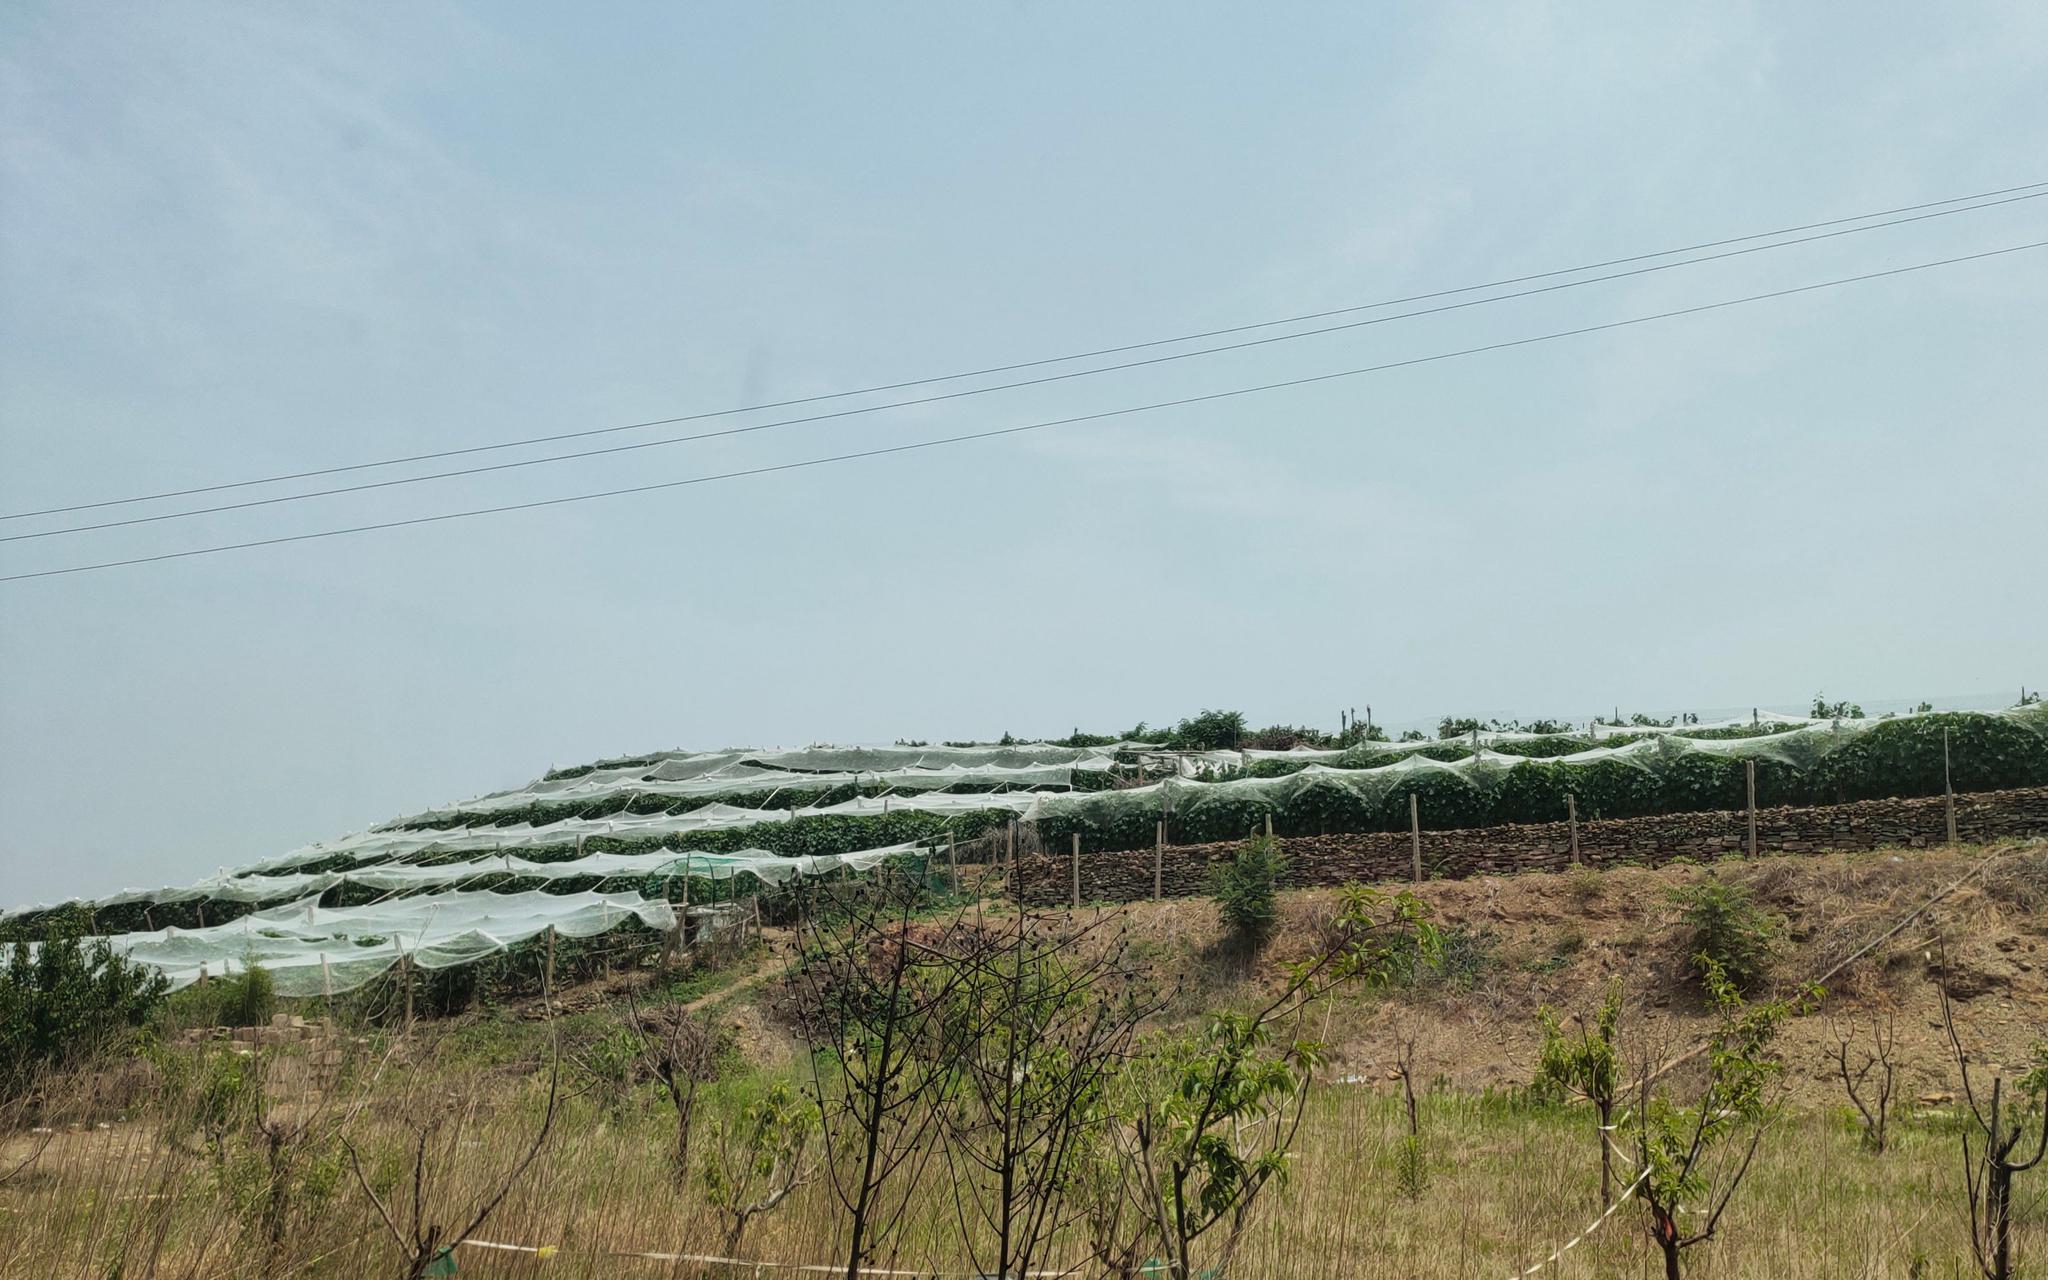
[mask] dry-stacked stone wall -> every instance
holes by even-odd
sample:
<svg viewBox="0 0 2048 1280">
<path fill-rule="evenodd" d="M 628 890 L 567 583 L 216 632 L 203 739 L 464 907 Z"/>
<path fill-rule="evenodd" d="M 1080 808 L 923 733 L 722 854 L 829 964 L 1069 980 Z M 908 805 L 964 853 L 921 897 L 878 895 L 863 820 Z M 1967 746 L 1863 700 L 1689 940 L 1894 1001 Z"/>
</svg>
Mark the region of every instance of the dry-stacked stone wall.
<svg viewBox="0 0 2048 1280">
<path fill-rule="evenodd" d="M 1757 848 L 1767 854 L 1938 845 L 1946 840 L 1945 800 L 1935 797 L 1863 801 L 1827 806 L 1766 808 L 1757 810 Z M 1747 842 L 1747 814 L 1734 810 L 1590 821 L 1577 824 L 1580 858 L 1586 865 L 1658 865 L 1682 859 L 1705 860 L 1742 852 Z M 1420 843 L 1425 876 L 1443 878 L 1565 868 L 1572 860 L 1569 822 L 1421 832 Z M 1404 832 L 1282 837 L 1291 887 L 1410 879 L 1412 863 L 1411 836 Z M 1965 842 L 2048 834 L 2048 787 L 1959 795 L 1955 801 L 1958 838 Z M 1081 854 L 1081 897 L 1088 901 L 1124 901 L 1150 897 L 1154 887 L 1155 852 L 1091 851 Z M 1235 853 L 1237 842 L 1167 846 L 1158 860 L 1160 887 L 1166 897 L 1207 893 L 1211 861 Z M 1018 859 L 1010 883 L 1032 904 L 1063 904 L 1073 894 L 1070 856 L 1034 855 Z"/>
</svg>

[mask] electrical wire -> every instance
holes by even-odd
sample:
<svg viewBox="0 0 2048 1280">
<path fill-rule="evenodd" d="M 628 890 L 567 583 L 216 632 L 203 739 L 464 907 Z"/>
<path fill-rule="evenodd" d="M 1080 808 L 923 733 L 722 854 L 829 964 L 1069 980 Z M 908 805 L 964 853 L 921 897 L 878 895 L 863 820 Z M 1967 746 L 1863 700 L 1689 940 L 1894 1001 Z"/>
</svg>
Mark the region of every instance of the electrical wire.
<svg viewBox="0 0 2048 1280">
<path fill-rule="evenodd" d="M 518 439 L 118 498 L 1 514 L 0 521 L 68 513 L 222 491 L 658 427 L 758 411 L 790 407 L 1016 371 L 1247 332 L 1502 287 L 1730 245 L 1996 197 L 2048 188 L 2048 182 L 2036 182 L 1968 195 L 1837 218 L 1446 289 L 1139 342 L 958 372 L 646 421 Z"/>
<path fill-rule="evenodd" d="M 1311 329 L 1119 363 L 866 406 L 692 434 L 271 497 L 63 528 L 0 536 L 0 543 L 28 541 L 290 503 L 311 499 L 512 470 L 767 431 L 787 427 L 971 397 L 1215 355 L 1502 302 L 1797 245 L 2048 196 L 2044 191 L 1962 208 L 1924 214 L 1582 279 Z"/>
<path fill-rule="evenodd" d="M 1377 364 L 1063 418 L 675 480 L 281 536 L 0 576 L 0 583 L 63 576 L 241 550 L 280 545 L 654 492 L 887 456 L 1166 409 L 1213 402 L 1515 348 L 1675 318 L 2048 247 L 2042 240 L 1640 316 Z"/>
</svg>

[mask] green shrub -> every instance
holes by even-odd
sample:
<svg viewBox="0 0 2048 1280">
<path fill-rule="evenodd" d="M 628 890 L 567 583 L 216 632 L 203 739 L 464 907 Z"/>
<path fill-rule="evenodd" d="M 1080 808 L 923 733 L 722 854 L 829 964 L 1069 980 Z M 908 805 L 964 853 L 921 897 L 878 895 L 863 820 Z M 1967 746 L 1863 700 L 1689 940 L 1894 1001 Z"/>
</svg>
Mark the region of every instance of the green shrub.
<svg viewBox="0 0 2048 1280">
<path fill-rule="evenodd" d="M 69 913 L 50 922 L 38 948 L 19 942 L 8 949 L 7 963 L 0 967 L 0 1098 L 12 1097 L 26 1089 L 40 1072 L 85 1059 L 141 1028 L 160 1004 L 168 985 L 163 975 L 115 955 L 104 940 L 85 941 L 83 919 Z"/>
<path fill-rule="evenodd" d="M 205 1026 L 248 1027 L 267 1025 L 277 1007 L 273 977 L 267 969 L 252 960 L 246 960 L 242 972 L 210 980 L 207 984 L 188 987 L 172 996 L 168 1008 L 174 1020 L 186 1025 Z"/>
<path fill-rule="evenodd" d="M 1406 932 L 1391 934 L 1388 941 L 1388 985 L 1427 990 L 1462 992 L 1470 990 L 1483 976 L 1497 966 L 1498 937 L 1491 929 L 1473 929 L 1460 925 L 1448 925 L 1428 932 Z"/>
<path fill-rule="evenodd" d="M 1686 947 L 1691 972 L 1704 981 L 1712 969 L 1718 968 L 1737 991 L 1751 990 L 1767 971 L 1781 925 L 1778 918 L 1756 905 L 1748 888 L 1711 878 L 1669 891 L 1668 900 L 1689 932 Z"/>
<path fill-rule="evenodd" d="M 1396 1157 L 1396 1183 L 1402 1198 L 1418 1202 L 1427 1191 L 1429 1183 L 1429 1169 L 1422 1138 L 1416 1134 L 1403 1135 Z"/>
<path fill-rule="evenodd" d="M 1267 940 L 1277 919 L 1277 890 L 1287 865 L 1277 840 L 1260 835 L 1246 842 L 1228 862 L 1218 864 L 1212 873 L 1212 891 L 1233 944 L 1244 950 L 1255 950 Z"/>
<path fill-rule="evenodd" d="M 229 1157 L 229 1138 L 253 1124 L 263 1111 L 263 1058 L 227 1046 L 201 1046 L 191 1050 L 157 1049 L 151 1055 L 162 1080 L 164 1097 L 172 1103 L 164 1108 L 167 1141 L 178 1146 L 195 1137 L 216 1161 L 224 1164 Z"/>
</svg>

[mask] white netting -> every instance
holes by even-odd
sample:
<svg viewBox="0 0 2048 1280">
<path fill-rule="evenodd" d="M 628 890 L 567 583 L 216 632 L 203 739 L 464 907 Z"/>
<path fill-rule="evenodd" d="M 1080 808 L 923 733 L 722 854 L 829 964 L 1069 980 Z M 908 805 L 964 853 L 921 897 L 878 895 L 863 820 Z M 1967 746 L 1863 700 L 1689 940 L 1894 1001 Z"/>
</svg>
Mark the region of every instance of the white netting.
<svg viewBox="0 0 2048 1280">
<path fill-rule="evenodd" d="M 123 934 L 108 939 L 115 952 L 162 972 L 175 988 L 191 984 L 204 972 L 214 975 L 238 972 L 252 959 L 272 974 L 279 995 L 306 996 L 345 992 L 371 981 L 407 956 L 418 967 L 431 970 L 474 962 L 554 929 L 561 936 L 577 938 L 599 935 L 631 922 L 664 932 L 675 927 L 675 912 L 667 902 L 630 893 L 551 894 L 539 891 L 513 894 L 459 892 L 398 898 L 364 907 L 324 908 L 313 898 L 254 913 L 208 928 Z"/>
<path fill-rule="evenodd" d="M 1479 747 L 1473 750 L 1471 737 L 1401 743 L 1371 743 L 1339 754 L 1353 760 L 1385 755 L 1391 762 L 1367 767 L 1332 767 L 1325 752 L 1193 752 L 1159 758 L 1166 781 L 1143 786 L 1091 793 L 1041 793 L 1026 813 L 1028 819 L 1073 816 L 1110 826 L 1115 816 L 1144 812 L 1185 813 L 1202 804 L 1231 799 L 1257 799 L 1275 808 L 1286 808 L 1312 788 L 1346 791 L 1368 806 L 1381 803 L 1421 772 L 1459 779 L 1491 794 L 1517 770 L 1621 764 L 1653 774 L 1673 769 L 1690 755 L 1774 761 L 1800 773 L 1816 768 L 1830 756 L 1882 727 L 1913 723 L 1919 712 L 1874 719 L 1815 720 L 1781 715 L 1771 720 L 1787 727 L 1777 732 L 1742 737 L 1704 738 L 1686 734 L 1753 724 L 1751 720 L 1663 729 L 1618 747 L 1597 747 L 1555 756 L 1516 754 L 1487 750 L 1483 743 L 1574 738 L 1582 735 L 1478 735 Z M 2038 705 L 1975 716 L 2008 722 L 2048 737 L 2048 710 Z M 1314 760 L 1280 776 L 1218 778 L 1213 775 L 1272 760 L 1290 761 Z M 1442 762 L 1420 752 L 1448 747 L 1470 752 L 1461 759 Z"/>
<path fill-rule="evenodd" d="M 538 825 L 470 826 L 436 829 L 362 831 L 335 841 L 311 844 L 242 869 L 257 874 L 285 871 L 342 856 L 361 862 L 460 852 L 497 852 L 578 845 L 585 840 L 601 838 L 629 839 L 788 821 L 792 811 L 777 809 L 753 810 L 715 803 L 682 813 L 628 814 L 602 819 L 569 819 Z"/>
<path fill-rule="evenodd" d="M 729 883 L 743 876 L 770 886 L 838 872 L 864 873 L 892 858 L 928 855 L 925 844 L 909 842 L 844 854 L 788 857 L 753 848 L 727 853 L 593 854 L 563 862 L 537 862 L 506 856 L 436 866 L 388 865 L 348 871 L 261 878 L 269 894 L 293 900 L 216 926 L 127 933 L 107 939 L 116 952 L 163 972 L 176 988 L 196 980 L 202 970 L 216 976 L 238 972 L 252 959 L 273 974 L 280 995 L 305 996 L 349 991 L 388 970 L 404 954 L 426 970 L 466 963 L 517 945 L 552 927 L 564 937 L 588 937 L 634 921 L 661 931 L 675 926 L 674 909 L 664 900 L 630 892 L 549 893 L 466 890 L 465 883 L 503 875 L 548 880 L 586 878 L 687 878 Z M 319 907 L 320 893 L 342 883 L 388 891 L 392 896 L 365 906 Z M 190 897 L 229 897 L 249 881 L 218 880 L 195 887 Z"/>
<path fill-rule="evenodd" d="M 1831 721 L 1765 714 L 1706 726 L 1591 726 L 1595 738 L 1632 734 L 1636 741 L 1549 756 L 1489 749 L 1585 739 L 1585 732 L 1558 735 L 1483 730 L 1454 739 L 1360 744 L 1350 748 L 1167 753 L 1140 742 L 1085 749 L 1035 744 L 973 747 L 821 747 L 658 753 L 617 761 L 452 807 L 457 810 L 512 810 L 531 804 L 655 794 L 697 798 L 785 789 L 808 796 L 854 783 L 893 787 L 890 793 L 792 810 L 713 803 L 685 812 L 412 830 L 395 824 L 298 849 L 239 871 L 184 886 L 125 890 L 90 904 L 101 908 L 209 900 L 249 904 L 313 895 L 342 884 L 400 895 L 449 888 L 500 875 L 541 880 L 662 874 L 685 856 L 671 851 L 621 853 L 584 848 L 590 840 L 645 840 L 810 818 L 875 817 L 902 812 L 952 816 L 996 809 L 1029 818 L 1077 817 L 1107 830 L 1159 811 L 1193 817 L 1209 805 L 1218 825 L 1236 821 L 1229 802 L 1255 799 L 1278 810 L 1359 816 L 1426 774 L 1468 784 L 1476 795 L 1494 797 L 1521 768 L 1620 764 L 1654 774 L 1679 767 L 1690 756 L 1769 760 L 1803 773 L 1878 727 L 1916 720 L 1908 716 Z M 773 881 L 828 866 L 859 870 L 907 845 L 808 862 L 753 849 L 731 854 L 693 853 L 694 866 Z M 1162 783 L 1101 792 L 1050 791 L 1080 770 L 1112 770 L 1116 750 L 1133 751 Z M 2048 738 L 2048 708 L 2031 706 L 1988 715 Z M 1781 731 L 1757 736 L 1698 736 L 1767 722 Z M 1296 766 L 1283 776 L 1218 779 L 1220 773 Z M 943 789 L 968 783 L 1033 789 L 961 794 Z M 1468 758 L 1444 762 L 1420 753 L 1471 750 Z"/>
<path fill-rule="evenodd" d="M 746 758 L 762 765 L 786 770 L 820 772 L 872 772 L 905 768 L 921 769 L 963 767 L 1029 768 L 1058 764 L 1075 768 L 1123 750 L 1148 747 L 1155 744 L 1117 743 L 1099 747 L 1069 747 L 1040 743 L 965 747 L 921 746 L 860 747 L 820 746 L 753 753 Z"/>
<path fill-rule="evenodd" d="M 686 799 L 709 796 L 820 792 L 848 786 L 885 787 L 903 791 L 934 790 L 963 785 L 1036 789 L 1071 786 L 1074 771 L 1110 771 L 1116 763 L 1111 757 L 1084 757 L 1070 764 L 910 766 L 876 770 L 807 773 L 734 762 L 684 780 L 667 780 L 646 769 L 604 770 L 574 778 L 537 782 L 525 789 L 488 796 L 420 814 L 379 829 L 404 828 L 451 814 L 512 812 L 538 804 L 569 805 L 613 800 L 621 804 L 639 795 Z"/>
</svg>

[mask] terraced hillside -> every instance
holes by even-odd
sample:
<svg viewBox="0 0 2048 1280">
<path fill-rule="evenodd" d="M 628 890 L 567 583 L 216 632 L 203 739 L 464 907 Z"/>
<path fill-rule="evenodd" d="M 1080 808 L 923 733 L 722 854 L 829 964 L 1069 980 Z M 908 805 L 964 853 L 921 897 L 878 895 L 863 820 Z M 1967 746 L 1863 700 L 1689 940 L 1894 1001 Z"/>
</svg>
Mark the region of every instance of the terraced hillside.
<svg viewBox="0 0 2048 1280">
<path fill-rule="evenodd" d="M 957 886 L 959 866 L 1040 847 L 1091 854 L 1236 839 L 1263 827 L 1288 835 L 1486 828 L 1497 824 L 1626 818 L 1777 805 L 1799 806 L 2048 785 L 2048 708 L 2035 704 L 1996 713 L 1920 713 L 1873 720 L 1762 716 L 1719 724 L 1590 724 L 1582 731 L 1468 728 L 1436 739 L 1387 742 L 1354 726 L 1341 738 L 1274 748 L 1076 736 L 1067 742 L 662 751 L 551 771 L 531 783 L 296 849 L 190 885 L 131 890 L 95 900 L 15 910 L 0 919 L 5 935 L 33 940 L 59 921 L 75 922 L 181 985 L 260 961 L 286 995 L 339 995 L 393 972 L 474 973 L 442 983 L 454 998 L 483 978 L 516 986 L 536 983 L 544 955 L 570 967 L 592 957 L 672 946 L 686 937 L 775 917 L 780 895 L 799 877 L 862 874 L 884 864 L 926 877 L 936 890 Z"/>
</svg>

